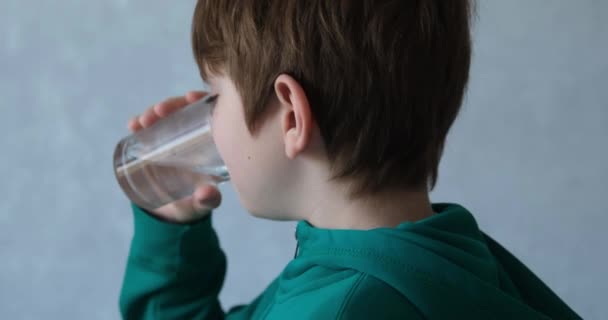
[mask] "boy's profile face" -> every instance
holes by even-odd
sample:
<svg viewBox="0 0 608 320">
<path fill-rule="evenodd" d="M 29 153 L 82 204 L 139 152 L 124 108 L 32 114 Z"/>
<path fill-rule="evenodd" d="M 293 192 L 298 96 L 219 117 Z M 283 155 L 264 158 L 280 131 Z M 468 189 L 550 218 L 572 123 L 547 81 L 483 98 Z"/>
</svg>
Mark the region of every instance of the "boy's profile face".
<svg viewBox="0 0 608 320">
<path fill-rule="evenodd" d="M 242 99 L 232 80 L 228 76 L 222 75 L 209 76 L 207 80 L 211 90 L 210 95 L 218 95 L 212 119 L 212 132 L 217 148 L 227 167 L 233 184 L 244 207 L 254 215 L 277 220 L 290 219 L 279 209 L 285 183 L 289 180 L 288 160 L 285 155 L 284 147 L 281 137 L 281 130 L 275 106 L 260 123 L 254 135 L 249 132 L 245 119 Z"/>
</svg>

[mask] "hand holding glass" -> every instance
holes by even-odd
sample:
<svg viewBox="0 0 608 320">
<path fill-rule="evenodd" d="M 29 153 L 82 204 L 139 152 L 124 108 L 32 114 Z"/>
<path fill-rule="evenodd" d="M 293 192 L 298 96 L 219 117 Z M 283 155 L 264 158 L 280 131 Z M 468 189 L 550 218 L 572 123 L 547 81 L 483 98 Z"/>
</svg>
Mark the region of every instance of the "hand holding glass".
<svg viewBox="0 0 608 320">
<path fill-rule="evenodd" d="M 166 117 L 159 120 L 151 126 L 138 131 L 120 141 L 116 147 L 114 154 L 114 170 L 118 181 L 121 187 L 130 200 L 142 208 L 152 211 L 162 206 L 190 196 L 198 186 L 209 184 L 215 185 L 228 180 L 229 176 L 226 168 L 213 142 L 211 131 L 212 110 L 215 104 L 216 96 L 208 96 Z"/>
</svg>

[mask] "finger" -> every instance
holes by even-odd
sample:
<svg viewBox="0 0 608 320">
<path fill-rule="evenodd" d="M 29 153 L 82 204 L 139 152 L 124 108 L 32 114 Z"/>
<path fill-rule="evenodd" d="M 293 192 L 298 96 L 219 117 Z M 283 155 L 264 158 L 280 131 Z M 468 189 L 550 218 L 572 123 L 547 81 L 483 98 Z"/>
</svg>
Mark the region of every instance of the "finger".
<svg viewBox="0 0 608 320">
<path fill-rule="evenodd" d="M 185 97 L 174 97 L 157 104 L 153 108 L 155 114 L 159 117 L 164 117 L 188 105 L 189 104 Z"/>
<path fill-rule="evenodd" d="M 193 214 L 194 210 L 192 206 L 192 195 L 187 197 L 183 198 L 165 205 L 161 207 L 154 210 L 154 212 L 162 217 L 167 220 L 172 222 L 181 223 L 188 222 L 193 220 Z"/>
<path fill-rule="evenodd" d="M 197 188 L 193 194 L 193 206 L 196 211 L 212 210 L 216 208 L 221 204 L 222 198 L 221 194 L 217 188 L 213 186 L 209 185 L 205 185 Z"/>
<path fill-rule="evenodd" d="M 210 185 L 204 185 L 195 190 L 192 196 L 188 196 L 165 205 L 154 210 L 154 213 L 169 221 L 177 223 L 183 223 L 195 221 L 210 213 L 210 211 L 216 208 L 220 205 L 222 196 L 218 189 L 214 186 Z"/>
<path fill-rule="evenodd" d="M 190 91 L 186 93 L 185 96 L 186 101 L 190 104 L 195 102 L 199 100 L 207 95 L 207 93 L 203 91 Z"/>
<path fill-rule="evenodd" d="M 139 122 L 139 117 L 135 117 L 131 119 L 130 119 L 128 123 L 128 128 L 131 132 L 135 132 L 141 130 L 142 128 Z"/>
<path fill-rule="evenodd" d="M 146 128 L 152 125 L 161 118 L 154 112 L 155 106 L 153 106 L 147 110 L 139 117 L 139 121 L 140 125 L 144 128 Z"/>
</svg>

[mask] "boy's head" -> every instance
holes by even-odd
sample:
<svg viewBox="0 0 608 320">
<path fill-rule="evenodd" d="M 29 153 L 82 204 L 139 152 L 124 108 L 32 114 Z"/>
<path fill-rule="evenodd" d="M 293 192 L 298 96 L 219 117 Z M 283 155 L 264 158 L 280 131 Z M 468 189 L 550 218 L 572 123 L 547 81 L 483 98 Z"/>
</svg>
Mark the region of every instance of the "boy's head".
<svg viewBox="0 0 608 320">
<path fill-rule="evenodd" d="M 212 79 L 225 83 L 219 87 L 231 87 L 239 98 L 231 100 L 219 91 L 218 110 L 237 105 L 242 108 L 240 117 L 252 140 L 282 132 L 284 141 L 265 140 L 265 146 L 257 145 L 252 147 L 270 154 L 264 159 L 269 171 L 263 171 L 264 163 L 258 163 L 243 171 L 258 171 L 261 176 L 244 178 L 259 184 L 260 191 L 273 193 L 289 189 L 284 180 L 279 183 L 256 181 L 260 179 L 273 180 L 273 174 L 284 174 L 295 170 L 282 162 L 272 163 L 278 157 L 291 160 L 308 148 L 314 149 L 315 132 L 319 136 L 332 180 L 348 182 L 350 194 L 357 196 L 392 189 L 426 190 L 434 186 L 446 136 L 460 108 L 468 79 L 471 50 L 469 23 L 471 3 L 467 0 L 346 0 L 342 1 L 312 0 L 199 0 L 195 10 L 192 29 L 193 51 L 203 78 L 214 86 Z M 253 151 L 237 146 L 244 137 L 221 138 L 216 136 L 218 147 L 228 166 L 239 193 L 246 189 L 233 168 L 251 160 Z M 286 143 L 291 125 L 295 131 L 291 134 L 296 147 L 290 155 Z M 230 121 L 240 121 L 236 112 Z M 251 193 L 250 197 L 261 197 L 260 193 Z M 264 126 L 270 126 L 269 132 L 262 132 Z M 276 127 L 267 124 L 276 119 Z M 300 141 L 294 137 L 302 133 Z"/>
</svg>

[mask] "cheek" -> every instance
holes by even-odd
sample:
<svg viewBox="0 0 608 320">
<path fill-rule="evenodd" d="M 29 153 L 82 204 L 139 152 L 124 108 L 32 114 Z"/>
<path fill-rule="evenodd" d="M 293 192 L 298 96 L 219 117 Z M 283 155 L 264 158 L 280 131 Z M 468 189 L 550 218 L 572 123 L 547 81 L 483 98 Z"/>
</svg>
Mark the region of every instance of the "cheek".
<svg viewBox="0 0 608 320">
<path fill-rule="evenodd" d="M 236 190 L 242 203 L 246 209 L 252 213 L 267 213 L 272 212 L 277 204 L 277 198 L 285 189 L 283 181 L 288 172 L 283 159 L 283 148 L 273 133 L 273 129 L 267 127 L 254 137 L 249 133 L 243 115 L 236 113 L 231 115 L 230 110 L 217 110 L 214 115 L 213 136 L 218 150 L 228 169 L 232 184 Z"/>
<path fill-rule="evenodd" d="M 248 138 L 235 132 L 235 128 L 218 127 L 214 132 L 214 138 L 216 142 L 218 150 L 228 170 L 230 177 L 230 181 L 237 193 L 243 206 L 249 211 L 255 210 L 258 205 L 254 199 L 259 199 L 257 194 L 261 191 L 259 186 L 261 177 L 260 174 L 260 168 L 255 165 L 257 157 L 250 152 L 252 147 Z"/>
<path fill-rule="evenodd" d="M 213 138 L 219 153 L 228 169 L 233 184 L 238 190 L 242 189 L 242 181 L 248 181 L 247 172 L 252 170 L 250 161 L 253 156 L 250 152 L 252 148 L 252 142 L 243 119 L 234 114 L 230 114 L 229 110 L 216 110 L 213 119 Z"/>
<path fill-rule="evenodd" d="M 232 176 L 233 166 L 237 156 L 236 151 L 238 151 L 237 144 L 238 139 L 235 135 L 235 132 L 226 123 L 220 116 L 214 115 L 213 122 L 212 133 L 215 144 L 219 153 L 230 172 Z"/>
</svg>

